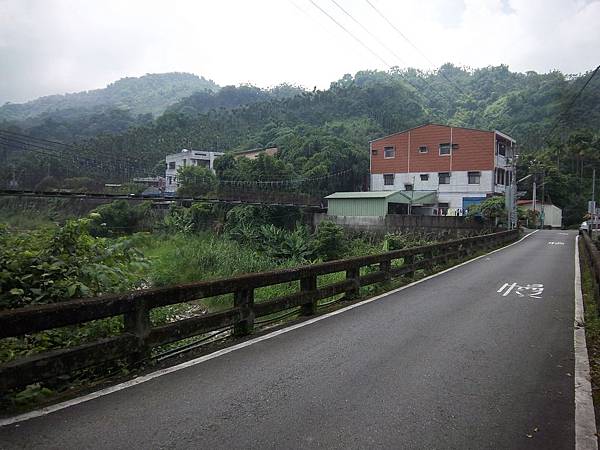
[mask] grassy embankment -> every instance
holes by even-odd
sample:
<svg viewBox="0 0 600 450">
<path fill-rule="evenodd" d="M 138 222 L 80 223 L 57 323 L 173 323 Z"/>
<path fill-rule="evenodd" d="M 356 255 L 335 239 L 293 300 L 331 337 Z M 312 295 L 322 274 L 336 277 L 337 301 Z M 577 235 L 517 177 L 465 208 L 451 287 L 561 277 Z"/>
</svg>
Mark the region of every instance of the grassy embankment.
<svg viewBox="0 0 600 450">
<path fill-rule="evenodd" d="M 600 429 L 600 317 L 594 294 L 594 288 L 591 268 L 586 256 L 583 239 L 580 239 L 579 247 L 581 274 L 582 290 L 585 314 L 585 328 L 586 342 L 590 367 L 590 373 L 592 381 L 592 392 L 596 416 L 597 427 Z"/>
</svg>

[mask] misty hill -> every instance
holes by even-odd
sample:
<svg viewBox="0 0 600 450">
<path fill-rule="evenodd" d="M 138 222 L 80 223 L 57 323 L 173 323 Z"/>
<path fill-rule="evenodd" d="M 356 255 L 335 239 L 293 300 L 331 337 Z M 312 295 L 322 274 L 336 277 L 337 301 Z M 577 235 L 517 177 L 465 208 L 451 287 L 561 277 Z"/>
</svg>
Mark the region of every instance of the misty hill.
<svg viewBox="0 0 600 450">
<path fill-rule="evenodd" d="M 149 74 L 139 77 L 127 77 L 110 84 L 105 88 L 75 93 L 46 96 L 21 104 L 8 103 L 0 107 L 0 121 L 21 121 L 42 116 L 48 117 L 54 114 L 60 118 L 61 112 L 68 112 L 62 117 L 79 114 L 95 114 L 112 109 L 118 109 L 130 112 L 133 117 L 139 114 L 148 114 L 159 115 L 168 107 L 181 99 L 199 91 L 216 91 L 220 88 L 212 81 L 196 75 L 185 73 L 165 73 L 163 74 Z"/>
<path fill-rule="evenodd" d="M 469 70 L 447 64 L 434 73 L 424 73 L 416 70 L 364 71 L 342 77 L 325 90 L 308 92 L 294 89 L 281 96 L 249 86 L 224 88 L 216 94 L 196 93 L 174 104 L 161 116 L 110 135 L 106 134 L 78 143 L 77 157 L 85 156 L 93 161 L 115 160 L 105 165 L 113 170 L 99 168 L 95 162 L 82 164 L 81 173 L 103 180 L 124 179 L 134 171 L 138 174 L 161 174 L 164 167 L 164 155 L 183 148 L 231 151 L 277 145 L 281 150 L 277 157 L 258 161 L 262 166 L 243 167 L 232 158 L 223 160 L 222 174 L 233 180 L 260 180 L 322 177 L 328 174 L 351 169 L 352 176 L 345 176 L 342 184 L 330 184 L 328 179 L 313 186 L 318 191 L 362 189 L 368 170 L 368 143 L 370 139 L 429 122 L 504 131 L 518 140 L 521 156 L 519 173 L 528 173 L 534 161 L 547 166 L 546 195 L 559 206 L 566 208 L 564 214 L 575 224 L 581 217 L 581 206 L 591 184 L 585 168 L 600 164 L 600 75 L 592 80 L 581 97 L 569 108 L 573 99 L 590 77 L 590 73 L 570 77 L 556 71 L 544 74 L 511 72 L 506 65 Z M 62 161 L 40 154 L 34 164 L 12 141 L 0 141 L 0 158 L 4 149 L 5 159 L 0 166 L 0 176 L 8 181 L 10 166 L 22 167 L 22 183 L 34 184 L 44 177 L 49 165 L 60 178 L 74 171 L 65 167 L 75 160 Z M 51 122 L 37 132 L 57 132 L 58 128 Z M 124 156 L 144 160 L 143 164 L 123 161 Z"/>
<path fill-rule="evenodd" d="M 91 141 L 87 145 L 102 148 L 110 141 L 110 147 L 125 150 L 135 141 L 137 148 L 159 155 L 190 142 L 197 148 L 214 148 L 220 150 L 244 149 L 283 143 L 289 134 L 305 135 L 310 127 L 322 128 L 341 123 L 341 130 L 332 132 L 365 148 L 369 139 L 428 122 L 439 122 L 459 126 L 501 130 L 515 137 L 523 149 L 532 151 L 546 146 L 549 132 L 557 120 L 561 119 L 561 130 L 576 128 L 597 129 L 600 122 L 600 77 L 595 78 L 586 89 L 586 95 L 581 98 L 567 116 L 563 117 L 566 106 L 588 77 L 590 73 L 577 76 L 566 76 L 556 71 L 545 74 L 511 72 L 507 66 L 489 67 L 471 71 L 446 64 L 436 73 L 424 73 L 412 69 L 388 72 L 376 71 L 362 71 L 353 76 L 347 75 L 332 84 L 328 90 L 301 93 L 294 96 L 261 101 L 258 94 L 247 95 L 242 88 L 233 88 L 226 97 L 240 94 L 240 98 L 253 97 L 242 106 L 229 108 L 222 104 L 209 111 L 195 105 L 195 100 L 205 95 L 197 94 L 180 102 L 147 126 L 133 129 L 123 134 Z M 365 125 L 365 129 L 358 129 L 356 123 Z"/>
</svg>

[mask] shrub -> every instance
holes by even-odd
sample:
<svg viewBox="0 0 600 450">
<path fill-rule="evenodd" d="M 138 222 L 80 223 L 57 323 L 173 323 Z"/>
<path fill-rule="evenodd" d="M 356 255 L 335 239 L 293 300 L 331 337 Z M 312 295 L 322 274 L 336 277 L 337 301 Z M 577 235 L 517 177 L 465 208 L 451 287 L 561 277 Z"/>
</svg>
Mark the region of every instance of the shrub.
<svg viewBox="0 0 600 450">
<path fill-rule="evenodd" d="M 347 240 L 342 227 L 330 221 L 324 221 L 319 224 L 314 240 L 314 248 L 316 254 L 326 260 L 336 259 L 342 257 L 347 251 Z"/>
<path fill-rule="evenodd" d="M 140 284 L 139 273 L 146 265 L 146 261 L 138 251 L 125 239 L 113 240 L 92 237 L 88 230 L 90 219 L 68 220 L 65 226 L 23 233 L 8 233 L 4 228 L 0 233 L 0 308 L 14 308 L 32 304 L 53 303 L 77 297 L 84 297 L 133 289 Z"/>
<path fill-rule="evenodd" d="M 145 201 L 137 204 L 133 204 L 125 200 L 118 200 L 108 204 L 102 205 L 92 211 L 90 215 L 90 231 L 93 236 L 107 236 L 115 234 L 123 234 L 141 231 L 144 221 L 149 213 L 151 206 L 151 202 Z"/>
<path fill-rule="evenodd" d="M 311 241 L 311 237 L 306 227 L 297 224 L 292 232 L 271 225 L 263 225 L 260 229 L 258 244 L 260 250 L 268 256 L 279 262 L 288 261 L 304 262 L 312 257 L 314 252 L 314 247 Z"/>
<path fill-rule="evenodd" d="M 468 217 L 471 218 L 481 217 L 485 220 L 493 222 L 496 224 L 501 221 L 506 217 L 505 200 L 503 196 L 494 196 L 487 199 L 477 205 L 474 205 L 469 208 Z"/>
</svg>

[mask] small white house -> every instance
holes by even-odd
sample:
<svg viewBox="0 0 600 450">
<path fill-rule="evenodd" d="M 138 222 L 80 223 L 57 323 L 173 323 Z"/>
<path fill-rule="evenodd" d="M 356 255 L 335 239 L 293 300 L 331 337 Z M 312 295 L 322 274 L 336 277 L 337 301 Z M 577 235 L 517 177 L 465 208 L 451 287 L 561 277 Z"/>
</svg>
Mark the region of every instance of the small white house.
<svg viewBox="0 0 600 450">
<path fill-rule="evenodd" d="M 544 203 L 537 201 L 534 209 L 540 214 L 540 219 L 542 227 L 561 228 L 562 226 L 562 209 L 548 202 Z M 533 200 L 520 200 L 516 203 L 521 207 L 527 210 L 534 210 Z"/>
<path fill-rule="evenodd" d="M 177 178 L 177 172 L 180 168 L 190 166 L 200 166 L 209 168 L 214 171 L 214 159 L 225 154 L 222 152 L 206 151 L 182 149 L 180 153 L 171 154 L 166 156 L 165 189 L 165 193 L 175 193 L 179 185 Z"/>
</svg>

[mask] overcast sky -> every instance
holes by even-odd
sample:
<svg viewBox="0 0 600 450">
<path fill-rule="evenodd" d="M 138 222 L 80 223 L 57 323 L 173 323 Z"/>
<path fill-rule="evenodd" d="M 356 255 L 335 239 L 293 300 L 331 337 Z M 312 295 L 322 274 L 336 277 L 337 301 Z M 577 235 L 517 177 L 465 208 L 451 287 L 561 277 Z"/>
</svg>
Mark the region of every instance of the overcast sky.
<svg viewBox="0 0 600 450">
<path fill-rule="evenodd" d="M 431 69 L 446 62 L 473 68 L 504 63 L 513 70 L 546 72 L 555 68 L 567 73 L 585 72 L 600 63 L 600 0 L 370 0 L 419 51 L 415 50 L 401 35 L 383 20 L 365 0 L 334 0 L 377 38 L 372 37 L 330 0 L 312 0 L 371 49 L 366 49 L 331 20 L 309 0 L 29 0 L 0 0 L 0 103 L 25 101 L 39 96 L 98 88 L 122 77 L 164 72 L 183 71 L 205 76 L 221 85 L 247 83 L 265 87 L 287 82 L 312 87 L 324 88 L 344 74 L 364 69 L 388 69 L 387 65 Z"/>
</svg>

